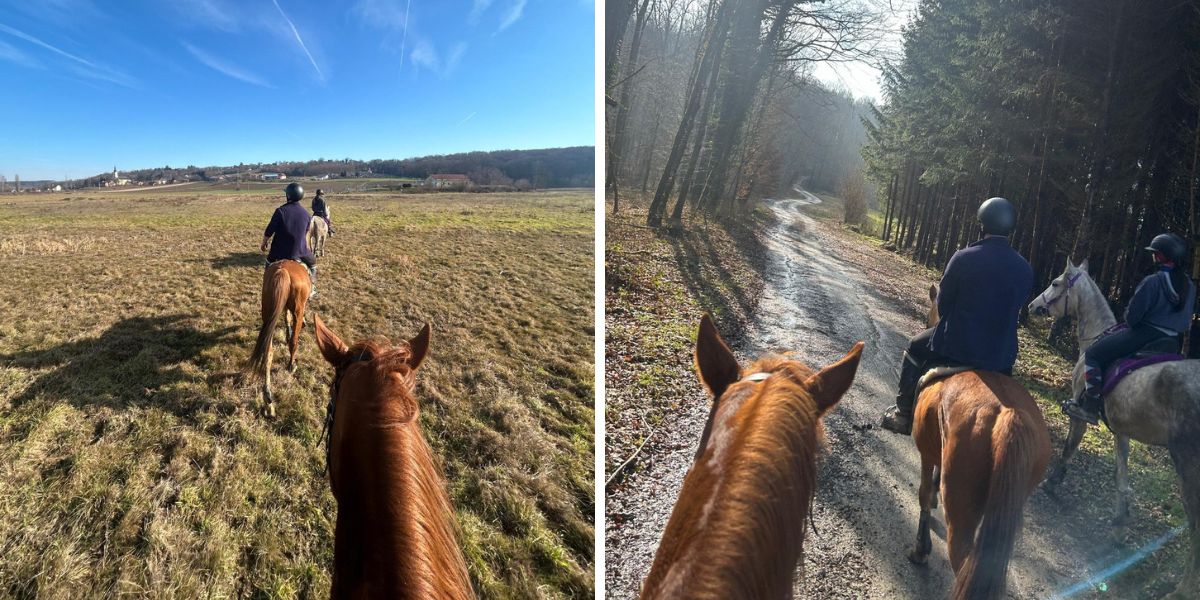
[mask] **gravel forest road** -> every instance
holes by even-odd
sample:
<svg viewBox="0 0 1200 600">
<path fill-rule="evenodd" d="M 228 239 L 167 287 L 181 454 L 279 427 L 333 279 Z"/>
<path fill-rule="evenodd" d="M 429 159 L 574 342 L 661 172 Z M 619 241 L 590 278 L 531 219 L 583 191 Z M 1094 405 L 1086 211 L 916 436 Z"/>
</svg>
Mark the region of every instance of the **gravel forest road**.
<svg viewBox="0 0 1200 600">
<path fill-rule="evenodd" d="M 926 566 L 913 565 L 904 557 L 914 540 L 918 515 L 916 492 L 920 461 L 912 438 L 881 430 L 877 425 L 880 414 L 893 402 L 900 358 L 908 337 L 922 328 L 910 307 L 903 307 L 878 292 L 880 274 L 863 271 L 838 258 L 846 242 L 833 239 L 802 208 L 820 200 L 804 191 L 799 198 L 766 201 L 777 218 L 767 234 L 769 253 L 766 286 L 742 347 L 735 349 L 743 362 L 765 351 L 793 350 L 808 364 L 817 369 L 841 357 L 856 341 L 865 340 L 866 347 L 854 386 L 825 420 L 829 448 L 821 463 L 813 517 L 816 532 L 808 531 L 801 577 L 795 579 L 796 598 L 947 598 L 953 577 L 946 554 L 941 509 L 935 512 L 933 552 Z M 708 411 L 707 405 L 694 405 L 675 416 L 671 436 L 679 442 L 645 460 L 645 468 L 618 490 L 625 520 L 620 542 L 606 549 L 607 593 L 610 598 L 633 598 L 651 564 L 656 546 L 688 468 Z M 1024 527 L 1009 572 L 1009 598 L 1049 598 L 1075 583 L 1087 573 L 1097 547 L 1108 545 L 1108 532 L 1096 525 L 1092 530 L 1064 520 L 1063 507 L 1040 490 L 1027 503 Z"/>
</svg>

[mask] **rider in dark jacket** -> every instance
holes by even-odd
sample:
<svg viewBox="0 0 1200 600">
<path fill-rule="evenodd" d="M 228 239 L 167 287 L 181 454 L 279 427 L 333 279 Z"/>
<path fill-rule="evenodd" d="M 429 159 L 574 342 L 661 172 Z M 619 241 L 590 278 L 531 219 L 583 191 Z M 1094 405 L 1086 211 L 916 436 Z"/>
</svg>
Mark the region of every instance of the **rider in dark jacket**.
<svg viewBox="0 0 1200 600">
<path fill-rule="evenodd" d="M 313 215 L 322 217 L 326 223 L 331 237 L 335 232 L 332 226 L 330 214 L 328 206 L 321 189 L 317 189 L 312 204 L 312 211 Z"/>
<path fill-rule="evenodd" d="M 1101 338 L 1084 352 L 1084 388 L 1079 399 L 1064 403 L 1063 409 L 1069 415 L 1096 425 L 1102 403 L 1101 394 L 1104 372 L 1114 361 L 1133 354 L 1148 344 L 1168 337 L 1178 342 L 1182 334 L 1190 328 L 1196 297 L 1196 288 L 1185 273 L 1186 244 L 1178 235 L 1166 233 L 1156 236 L 1146 250 L 1152 252 L 1157 272 L 1144 278 L 1139 284 L 1126 310 L 1125 321 L 1128 327 Z"/>
<path fill-rule="evenodd" d="M 991 198 L 980 206 L 978 215 L 985 237 L 955 253 L 947 265 L 941 283 L 937 301 L 940 320 L 936 326 L 912 338 L 903 358 L 896 406 L 884 414 L 882 427 L 908 436 L 911 432 L 916 385 L 927 369 L 937 364 L 957 364 L 1010 374 L 1017 355 L 1017 317 L 1033 289 L 1033 272 L 1027 261 L 1011 248 L 1008 238 L 1016 224 L 1015 209 L 1004 198 Z"/>
<path fill-rule="evenodd" d="M 300 203 L 304 192 L 299 183 L 293 182 L 288 185 L 285 191 L 286 203 L 276 209 L 264 233 L 261 250 L 266 252 L 269 244 L 270 249 L 266 261 L 268 266 L 276 261 L 289 259 L 301 261 L 308 268 L 313 283 L 310 297 L 316 295 L 316 259 L 307 246 L 307 233 L 310 222 L 310 216 Z"/>
</svg>

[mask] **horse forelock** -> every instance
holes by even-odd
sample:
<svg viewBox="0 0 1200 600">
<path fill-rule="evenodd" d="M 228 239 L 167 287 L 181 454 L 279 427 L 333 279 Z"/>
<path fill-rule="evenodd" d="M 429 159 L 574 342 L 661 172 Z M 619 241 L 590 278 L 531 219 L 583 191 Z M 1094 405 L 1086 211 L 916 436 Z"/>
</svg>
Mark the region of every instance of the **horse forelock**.
<svg viewBox="0 0 1200 600">
<path fill-rule="evenodd" d="M 815 485 L 815 464 L 821 429 L 816 404 L 803 384 L 813 371 L 788 357 L 769 357 L 756 362 L 748 372 L 768 372 L 776 375 L 762 382 L 736 382 L 722 395 L 707 448 L 688 474 L 656 559 L 665 569 L 655 585 L 661 597 L 684 595 L 695 597 L 770 597 L 789 585 L 801 550 L 807 513 Z"/>
</svg>

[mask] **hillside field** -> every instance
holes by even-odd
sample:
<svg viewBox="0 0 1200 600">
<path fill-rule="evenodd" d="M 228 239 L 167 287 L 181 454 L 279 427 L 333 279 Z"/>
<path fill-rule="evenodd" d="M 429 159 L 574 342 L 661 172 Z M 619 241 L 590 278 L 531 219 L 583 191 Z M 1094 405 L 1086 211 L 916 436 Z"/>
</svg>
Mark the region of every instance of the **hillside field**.
<svg viewBox="0 0 1200 600">
<path fill-rule="evenodd" d="M 0 596 L 26 598 L 143 596 L 159 598 L 326 597 L 329 589 L 336 507 L 324 470 L 325 450 L 319 444 L 332 370 L 317 353 L 310 316 L 316 311 L 343 339 L 408 339 L 426 322 L 433 323 L 432 351 L 417 375 L 422 427 L 446 476 L 473 582 L 481 598 L 590 597 L 593 593 L 594 200 L 590 189 L 506 194 L 330 195 L 337 234 L 328 241 L 294 376 L 284 369 L 282 331 L 276 337 L 275 388 L 280 415 L 272 422 L 256 414 L 256 387 L 241 374 L 257 334 L 263 257 L 258 249 L 263 229 L 283 194 L 185 190 L 155 192 L 0 196 L 0 530 Z"/>
</svg>

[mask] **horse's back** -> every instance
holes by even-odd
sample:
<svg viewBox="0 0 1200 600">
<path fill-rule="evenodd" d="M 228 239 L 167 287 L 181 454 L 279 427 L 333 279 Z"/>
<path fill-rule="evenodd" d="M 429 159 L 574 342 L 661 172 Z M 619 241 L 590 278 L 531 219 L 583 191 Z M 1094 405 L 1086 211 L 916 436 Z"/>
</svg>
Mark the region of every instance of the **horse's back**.
<svg viewBox="0 0 1200 600">
<path fill-rule="evenodd" d="M 1104 399 L 1106 416 L 1114 431 L 1145 443 L 1166 446 L 1181 424 L 1200 423 L 1200 360 L 1191 359 L 1161 363 L 1143 367 L 1125 376 Z"/>
<path fill-rule="evenodd" d="M 1030 430 L 1037 454 L 1049 456 L 1049 434 L 1041 409 L 1027 389 L 1012 377 L 993 371 L 972 370 L 954 374 L 944 379 L 938 380 L 921 390 L 914 418 L 914 436 L 923 455 L 942 454 L 942 441 L 954 437 L 960 441 L 986 433 L 987 446 L 991 446 L 993 430 L 1006 411 L 1012 411 Z M 948 430 L 942 432 L 943 424 Z"/>
</svg>

